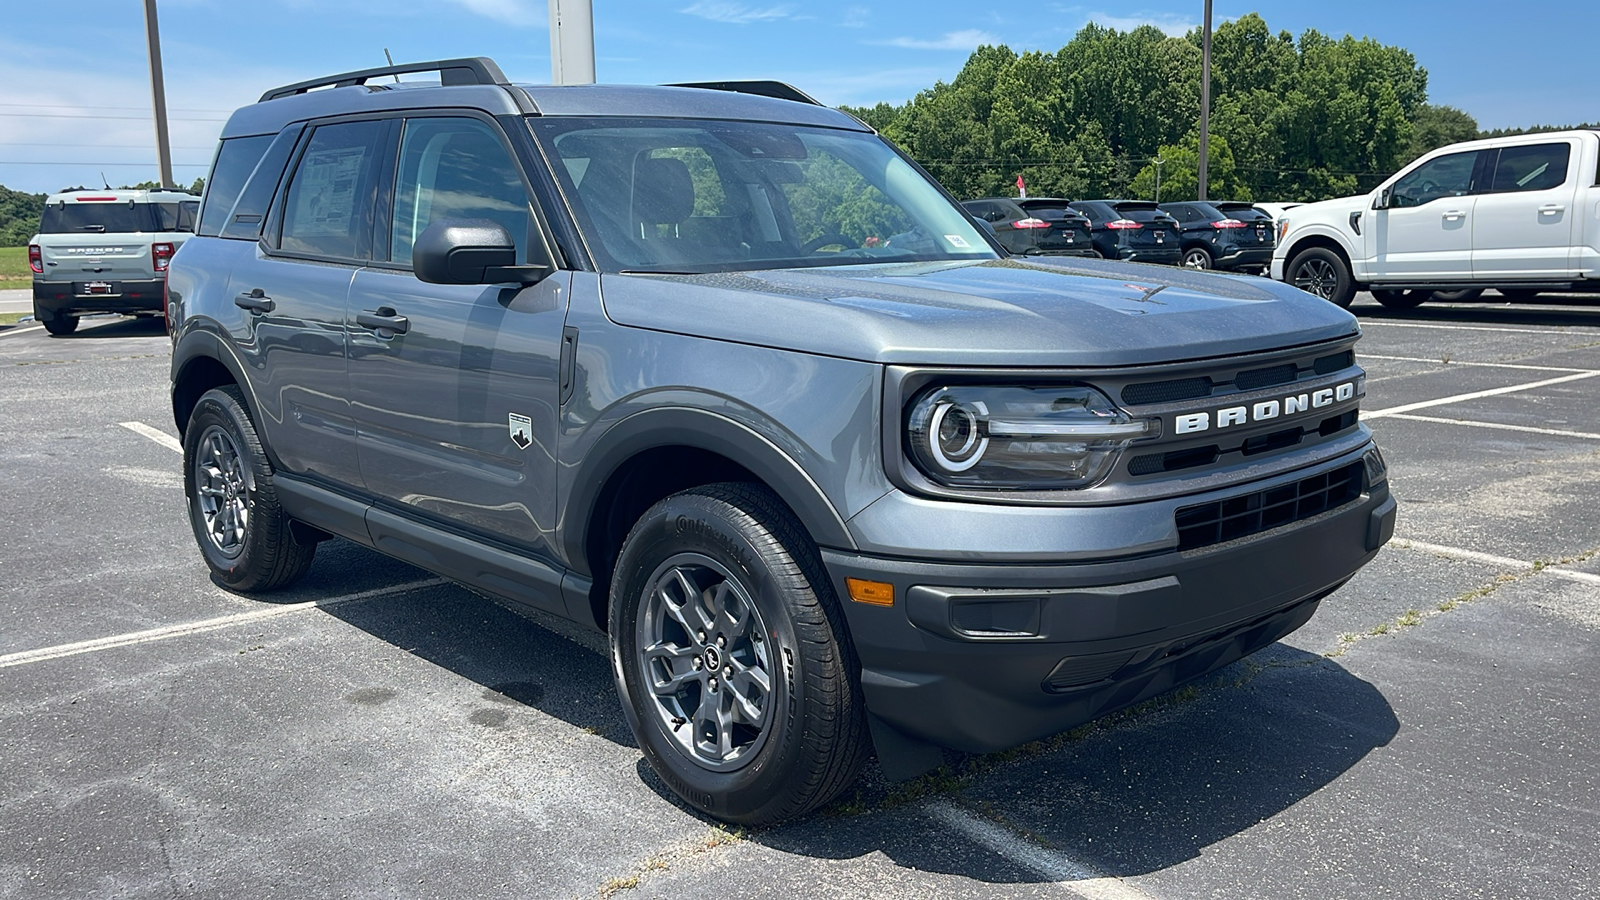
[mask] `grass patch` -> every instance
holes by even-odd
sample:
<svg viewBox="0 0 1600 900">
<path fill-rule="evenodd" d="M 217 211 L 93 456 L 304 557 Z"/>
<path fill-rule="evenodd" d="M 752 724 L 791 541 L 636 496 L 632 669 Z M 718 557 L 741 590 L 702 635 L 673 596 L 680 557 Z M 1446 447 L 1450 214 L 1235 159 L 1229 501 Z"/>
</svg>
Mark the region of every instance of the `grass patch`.
<svg viewBox="0 0 1600 900">
<path fill-rule="evenodd" d="M 31 282 L 32 274 L 28 264 L 26 247 L 0 247 L 0 283 L 15 281 L 19 282 L 24 281 Z"/>
<path fill-rule="evenodd" d="M 13 312 L 9 313 L 0 313 L 0 326 L 8 326 L 17 324 L 23 317 L 31 316 L 32 312 Z"/>
</svg>

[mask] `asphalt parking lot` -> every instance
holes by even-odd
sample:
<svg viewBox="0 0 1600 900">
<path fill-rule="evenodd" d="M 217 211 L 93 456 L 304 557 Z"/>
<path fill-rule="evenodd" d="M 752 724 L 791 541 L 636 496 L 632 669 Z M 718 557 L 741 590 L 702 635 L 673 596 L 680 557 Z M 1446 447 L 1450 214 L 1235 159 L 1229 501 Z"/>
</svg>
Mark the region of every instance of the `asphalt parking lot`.
<svg viewBox="0 0 1600 900">
<path fill-rule="evenodd" d="M 1428 306 L 1400 315 L 1358 296 L 1369 391 L 1363 415 L 1379 436 L 1401 504 L 1396 539 L 1298 633 L 1252 658 L 1148 705 L 1010 755 L 960 760 L 949 774 L 891 786 L 871 769 L 841 803 L 805 821 L 761 831 L 725 830 L 679 807 L 643 764 L 622 717 L 600 638 L 517 617 L 463 589 L 344 542 L 325 543 L 307 579 L 271 599 L 234 596 L 209 582 L 187 523 L 166 387 L 168 345 L 159 320 L 87 319 L 75 337 L 51 340 L 35 325 L 0 332 L 0 797 L 0 897 L 775 897 L 1406 898 L 1600 897 L 1600 441 L 1600 297 L 1555 297 L 1513 307 L 1490 296 L 1478 304 Z"/>
</svg>

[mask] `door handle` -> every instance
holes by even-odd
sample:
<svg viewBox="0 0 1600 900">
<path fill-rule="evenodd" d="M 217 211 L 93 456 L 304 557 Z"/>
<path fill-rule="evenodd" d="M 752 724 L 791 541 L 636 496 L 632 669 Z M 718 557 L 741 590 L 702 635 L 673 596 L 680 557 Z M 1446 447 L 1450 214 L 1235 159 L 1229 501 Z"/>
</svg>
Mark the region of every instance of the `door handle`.
<svg viewBox="0 0 1600 900">
<path fill-rule="evenodd" d="M 396 333 L 406 333 L 409 329 L 409 321 L 407 317 L 398 315 L 394 309 L 389 307 L 381 307 L 375 310 L 363 311 L 357 315 L 356 322 L 361 327 L 374 330 L 386 330 Z"/>
<path fill-rule="evenodd" d="M 1565 207 L 1563 205 L 1549 204 L 1539 208 L 1539 212 L 1542 214 L 1552 214 L 1564 211 Z"/>
<path fill-rule="evenodd" d="M 1451 219 L 1462 218 L 1466 215 L 1463 211 L 1453 210 L 1443 212 L 1443 219 Z"/>
<path fill-rule="evenodd" d="M 242 292 L 234 297 L 234 304 L 240 308 L 260 313 L 271 312 L 275 307 L 274 301 L 265 295 L 262 289 L 255 288 L 248 292 Z"/>
</svg>

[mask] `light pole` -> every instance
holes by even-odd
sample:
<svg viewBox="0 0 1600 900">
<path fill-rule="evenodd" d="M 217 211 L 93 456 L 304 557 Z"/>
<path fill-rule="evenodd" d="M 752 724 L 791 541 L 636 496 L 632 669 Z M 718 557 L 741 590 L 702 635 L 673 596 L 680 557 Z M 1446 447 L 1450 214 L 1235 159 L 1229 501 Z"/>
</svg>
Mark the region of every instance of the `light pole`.
<svg viewBox="0 0 1600 900">
<path fill-rule="evenodd" d="M 1212 19 L 1212 0 L 1205 0 L 1202 47 L 1203 56 L 1202 61 L 1201 102 L 1199 133 L 1198 180 L 1198 200 L 1203 201 L 1208 199 L 1208 166 L 1209 120 Z"/>
<path fill-rule="evenodd" d="M 592 84 L 596 82 L 592 8 L 591 0 L 548 0 L 552 66 L 552 83 L 557 85 L 576 84 Z"/>
<path fill-rule="evenodd" d="M 1157 157 L 1153 161 L 1156 173 L 1155 178 L 1155 185 L 1154 202 L 1159 203 L 1159 198 L 1161 179 L 1161 167 L 1164 165 L 1165 159 Z"/>
<path fill-rule="evenodd" d="M 163 188 L 175 187 L 173 180 L 161 58 L 160 53 L 158 24 L 155 0 L 144 0 L 144 7 L 153 98 L 155 129 L 158 155 L 160 183 Z"/>
</svg>

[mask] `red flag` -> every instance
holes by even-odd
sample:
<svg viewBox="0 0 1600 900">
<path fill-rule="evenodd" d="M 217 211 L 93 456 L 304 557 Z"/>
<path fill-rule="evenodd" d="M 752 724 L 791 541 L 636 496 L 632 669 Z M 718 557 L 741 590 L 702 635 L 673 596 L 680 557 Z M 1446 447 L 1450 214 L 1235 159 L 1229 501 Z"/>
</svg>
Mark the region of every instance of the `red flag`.
<svg viewBox="0 0 1600 900">
<path fill-rule="evenodd" d="M 1025 198 L 1027 197 L 1025 185 L 1023 178 L 1019 173 L 1016 182 L 1020 198 Z"/>
</svg>

